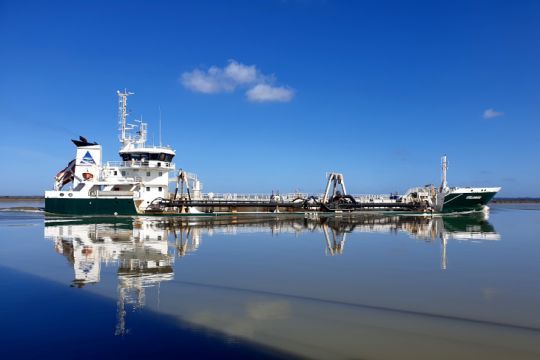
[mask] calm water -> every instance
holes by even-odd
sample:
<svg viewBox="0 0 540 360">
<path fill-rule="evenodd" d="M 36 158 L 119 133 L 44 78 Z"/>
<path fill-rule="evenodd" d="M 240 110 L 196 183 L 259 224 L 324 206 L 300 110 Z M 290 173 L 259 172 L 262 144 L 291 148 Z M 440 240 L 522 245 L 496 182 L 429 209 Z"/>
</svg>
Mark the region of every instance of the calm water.
<svg viewBox="0 0 540 360">
<path fill-rule="evenodd" d="M 57 218 L 39 213 L 0 211 L 0 309 L 1 315 L 0 358 L 114 358 L 183 357 L 288 358 L 453 359 L 457 358 L 540 359 L 540 205 L 494 205 L 488 219 L 479 215 L 438 218 L 362 216 L 324 219 L 228 218 Z M 1 207 L 22 205 L 3 203 Z"/>
</svg>

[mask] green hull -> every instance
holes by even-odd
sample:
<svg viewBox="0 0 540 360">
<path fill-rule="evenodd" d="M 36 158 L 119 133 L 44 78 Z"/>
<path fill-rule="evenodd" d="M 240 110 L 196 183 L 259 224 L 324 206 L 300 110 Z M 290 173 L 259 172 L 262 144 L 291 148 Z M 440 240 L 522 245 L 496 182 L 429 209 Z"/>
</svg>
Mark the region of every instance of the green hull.
<svg viewBox="0 0 540 360">
<path fill-rule="evenodd" d="M 478 192 L 470 193 L 465 192 L 461 193 L 453 193 L 446 195 L 444 199 L 444 203 L 442 211 L 444 213 L 460 212 L 471 211 L 478 211 L 482 210 L 487 203 L 495 196 L 496 192 Z"/>
<path fill-rule="evenodd" d="M 83 199 L 45 198 L 45 212 L 55 214 L 78 215 L 136 215 L 137 213 L 133 199 L 105 199 L 101 198 Z"/>
<path fill-rule="evenodd" d="M 73 215 L 137 215 L 137 213 L 133 199 L 127 198 L 122 199 L 114 198 L 109 199 L 99 198 L 84 199 L 62 198 L 45 198 L 45 212 L 54 214 Z M 442 212 L 447 213 L 477 211 L 481 211 L 486 204 L 495 196 L 496 192 L 473 193 L 453 193 L 445 196 Z M 173 214 L 176 216 L 180 215 L 191 216 L 215 216 L 218 214 L 210 214 L 203 213 L 199 214 Z M 231 215 L 238 215 L 242 213 L 231 213 Z M 169 214 L 154 214 L 163 216 Z"/>
</svg>

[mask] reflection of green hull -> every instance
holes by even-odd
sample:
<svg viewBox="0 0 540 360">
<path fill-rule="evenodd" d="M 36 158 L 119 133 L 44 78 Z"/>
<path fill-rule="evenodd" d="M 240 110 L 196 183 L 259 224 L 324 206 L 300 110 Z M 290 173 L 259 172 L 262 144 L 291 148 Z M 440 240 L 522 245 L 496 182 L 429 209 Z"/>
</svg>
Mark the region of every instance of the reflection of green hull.
<svg viewBox="0 0 540 360">
<path fill-rule="evenodd" d="M 450 216 L 452 215 L 442 217 L 445 231 L 449 233 L 464 232 L 491 233 L 495 233 L 494 227 L 488 222 L 483 214 L 479 213 L 467 215 Z"/>
<path fill-rule="evenodd" d="M 451 193 L 446 195 L 444 199 L 443 211 L 444 213 L 457 212 L 474 211 L 478 211 L 482 210 L 485 205 L 495 196 L 496 192 L 460 192 L 458 193 Z"/>
<path fill-rule="evenodd" d="M 116 229 L 123 230 L 133 230 L 133 217 L 129 216 L 98 216 L 94 215 L 90 216 L 63 215 L 45 214 L 45 227 L 50 227 L 63 226 L 67 224 L 72 225 L 93 225 L 102 224 L 113 225 Z M 69 219 L 69 223 L 65 221 Z"/>
<path fill-rule="evenodd" d="M 45 200 L 45 212 L 58 214 L 81 215 L 137 215 L 133 199 L 105 199 L 101 198 L 81 199 L 47 198 Z"/>
</svg>

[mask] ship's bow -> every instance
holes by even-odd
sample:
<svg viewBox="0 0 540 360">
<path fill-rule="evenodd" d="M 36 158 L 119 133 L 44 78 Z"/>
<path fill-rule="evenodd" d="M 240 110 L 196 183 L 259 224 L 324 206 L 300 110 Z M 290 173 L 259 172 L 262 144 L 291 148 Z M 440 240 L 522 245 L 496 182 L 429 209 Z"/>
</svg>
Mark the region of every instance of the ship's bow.
<svg viewBox="0 0 540 360">
<path fill-rule="evenodd" d="M 442 208 L 442 212 L 446 213 L 459 212 L 482 211 L 485 207 L 501 189 L 497 187 L 498 188 L 458 188 L 450 190 L 444 197 L 444 202 Z"/>
</svg>

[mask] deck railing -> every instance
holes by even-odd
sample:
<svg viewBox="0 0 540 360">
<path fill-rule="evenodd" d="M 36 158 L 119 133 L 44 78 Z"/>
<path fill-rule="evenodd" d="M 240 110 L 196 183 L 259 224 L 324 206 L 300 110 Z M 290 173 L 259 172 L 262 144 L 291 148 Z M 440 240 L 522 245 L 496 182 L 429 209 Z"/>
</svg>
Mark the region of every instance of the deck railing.
<svg viewBox="0 0 540 360">
<path fill-rule="evenodd" d="M 130 191 L 96 191 L 96 196 L 99 197 L 130 197 L 134 195 L 134 192 Z"/>
<path fill-rule="evenodd" d="M 120 183 L 118 184 L 127 183 L 125 184 L 134 183 L 138 183 L 142 182 L 142 177 L 130 177 L 120 176 L 114 178 L 114 183 Z M 99 181 L 101 181 L 110 180 L 110 176 L 104 174 L 100 174 Z"/>
</svg>

